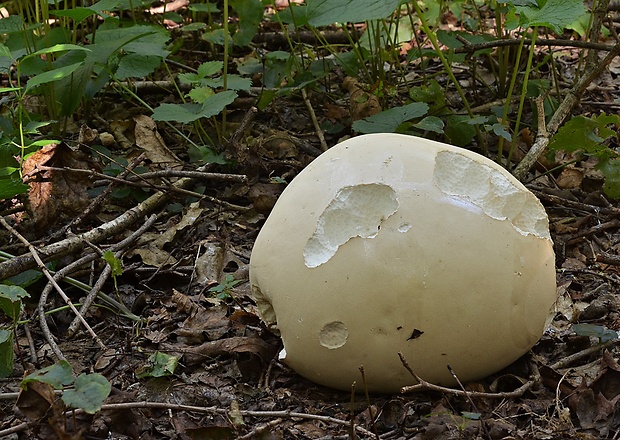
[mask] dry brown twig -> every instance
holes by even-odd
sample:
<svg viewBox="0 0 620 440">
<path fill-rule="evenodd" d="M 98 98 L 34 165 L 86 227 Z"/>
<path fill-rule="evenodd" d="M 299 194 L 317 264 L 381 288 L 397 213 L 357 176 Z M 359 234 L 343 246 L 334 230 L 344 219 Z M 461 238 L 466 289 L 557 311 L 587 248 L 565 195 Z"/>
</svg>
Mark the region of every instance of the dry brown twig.
<svg viewBox="0 0 620 440">
<path fill-rule="evenodd" d="M 415 385 L 407 386 L 401 388 L 401 393 L 405 393 L 425 391 L 434 391 L 464 397 L 475 397 L 497 399 L 502 399 L 520 397 L 536 383 L 538 378 L 534 377 L 526 382 L 520 387 L 513 391 L 507 392 L 492 393 L 467 391 L 454 389 L 436 385 L 428 382 L 419 377 L 411 368 L 401 352 L 398 354 L 403 365 L 408 371 L 419 383 Z"/>
<path fill-rule="evenodd" d="M 516 178 L 523 181 L 527 175 L 529 171 L 546 149 L 551 137 L 556 133 L 564 120 L 579 100 L 584 91 L 620 53 L 620 43 L 617 43 L 600 62 L 592 64 L 575 84 L 568 92 L 564 99 L 555 112 L 544 130 L 539 130 L 536 140 L 528 152 L 514 170 L 513 173 Z"/>
<path fill-rule="evenodd" d="M 8 224 L 4 218 L 0 217 L 0 222 L 6 229 L 23 243 L 29 250 L 39 269 L 45 275 L 49 282 L 60 295 L 69 307 L 78 318 L 100 347 L 102 350 L 108 349 L 89 325 L 63 290 L 58 284 L 45 265 L 34 246 L 17 231 L 13 227 Z M 56 353 L 60 359 L 65 359 L 59 349 Z M 45 322 L 45 316 L 43 312 L 42 319 Z M 40 309 L 40 314 L 42 313 Z"/>
<path fill-rule="evenodd" d="M 83 249 L 87 242 L 98 243 L 127 229 L 159 208 L 170 199 L 171 189 L 177 191 L 185 191 L 197 181 L 193 178 L 185 177 L 175 182 L 171 187 L 160 190 L 142 202 L 110 221 L 79 235 L 69 237 L 65 239 L 38 249 L 41 259 L 46 262 Z M 0 263 L 0 281 L 29 269 L 33 269 L 37 265 L 33 256 L 29 252 Z M 232 209 L 248 210 L 248 208 L 234 205 L 206 195 L 198 195 L 214 203 L 219 203 L 223 206 Z M 204 171 L 204 166 L 197 171 Z"/>
<path fill-rule="evenodd" d="M 153 214 L 136 231 L 132 233 L 126 238 L 110 247 L 109 250 L 115 253 L 115 258 L 120 258 L 129 246 L 148 230 L 155 222 L 158 216 Z M 100 293 L 103 285 L 111 273 L 112 267 L 107 263 L 104 269 L 83 302 L 80 310 L 81 314 L 85 314 L 95 299 Z M 67 331 L 67 337 L 73 336 L 78 329 L 80 324 L 80 320 L 74 319 Z M 73 263 L 65 268 L 68 272 L 86 263 L 82 262 L 78 264 Z M 98 255 L 91 254 L 94 260 Z"/>
<path fill-rule="evenodd" d="M 141 402 L 131 402 L 108 404 L 101 405 L 101 411 L 131 409 L 161 409 L 175 411 L 183 411 L 212 414 L 221 414 L 226 415 L 229 410 L 224 408 L 214 407 L 205 407 L 159 402 L 154 402 L 145 401 Z M 333 424 L 346 427 L 350 424 L 348 420 L 344 420 L 329 416 L 288 411 L 287 410 L 279 411 L 239 410 L 239 415 L 246 417 L 290 419 L 288 418 L 294 418 L 306 420 L 314 420 L 329 424 Z M 0 438 L 11 433 L 19 432 L 24 430 L 31 426 L 31 422 L 27 422 L 16 427 L 0 430 Z M 355 431 L 370 437 L 374 437 L 373 433 L 356 424 Z M 77 409 L 67 413 L 67 417 L 72 417 L 84 413 L 83 409 Z"/>
</svg>

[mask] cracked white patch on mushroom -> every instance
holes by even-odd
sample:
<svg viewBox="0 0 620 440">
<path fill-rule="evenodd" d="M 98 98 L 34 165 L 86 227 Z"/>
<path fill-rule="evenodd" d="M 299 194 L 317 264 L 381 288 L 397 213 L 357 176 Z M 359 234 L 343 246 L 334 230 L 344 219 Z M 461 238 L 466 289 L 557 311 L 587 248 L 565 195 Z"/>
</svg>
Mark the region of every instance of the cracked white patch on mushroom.
<svg viewBox="0 0 620 440">
<path fill-rule="evenodd" d="M 345 324 L 339 321 L 335 321 L 325 324 L 320 332 L 319 337 L 320 344 L 324 347 L 331 349 L 336 349 L 344 346 L 347 340 L 348 336 L 348 330 Z"/>
<path fill-rule="evenodd" d="M 371 183 L 344 187 L 340 189 L 320 216 L 314 233 L 307 243 L 304 250 L 305 265 L 310 268 L 315 268 L 327 262 L 337 251 L 339 247 L 356 237 L 367 238 L 373 238 L 378 234 L 382 222 L 398 210 L 398 202 L 395 191 L 389 186 L 384 184 Z"/>
<path fill-rule="evenodd" d="M 466 199 L 481 209 L 492 218 L 502 221 L 508 219 L 516 231 L 524 235 L 531 234 L 540 238 L 550 239 L 548 217 L 541 203 L 533 194 L 518 187 L 497 169 L 494 169 L 478 160 L 450 150 L 438 151 L 435 161 L 434 182 L 442 191 L 448 195 Z"/>
</svg>

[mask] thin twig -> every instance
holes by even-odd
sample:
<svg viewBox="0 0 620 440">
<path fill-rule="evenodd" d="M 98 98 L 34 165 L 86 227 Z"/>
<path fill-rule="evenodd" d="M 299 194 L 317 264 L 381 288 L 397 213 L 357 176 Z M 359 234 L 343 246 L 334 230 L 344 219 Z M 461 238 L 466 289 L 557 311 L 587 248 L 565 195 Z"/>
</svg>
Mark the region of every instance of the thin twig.
<svg viewBox="0 0 620 440">
<path fill-rule="evenodd" d="M 612 62 L 614 58 L 620 54 L 620 42 L 610 50 L 603 60 L 592 65 L 569 91 L 562 102 L 558 107 L 548 124 L 547 129 L 545 133 L 539 133 L 535 142 L 523 159 L 517 166 L 513 173 L 516 178 L 520 180 L 524 180 L 528 172 L 545 150 L 551 137 L 557 132 L 560 126 L 578 101 L 580 97 L 593 80 L 600 75 L 603 70 Z"/>
<path fill-rule="evenodd" d="M 419 377 L 411 368 L 401 352 L 399 356 L 403 365 L 418 382 L 418 384 L 409 386 L 405 386 L 401 388 L 401 393 L 405 393 L 425 391 L 432 391 L 464 397 L 468 395 L 472 397 L 476 397 L 498 399 L 502 399 L 520 397 L 535 384 L 537 379 L 536 377 L 525 382 L 522 386 L 511 392 L 490 393 L 482 392 L 465 392 L 463 391 L 436 385 L 428 382 Z"/>
<path fill-rule="evenodd" d="M 115 258 L 120 258 L 122 252 L 148 230 L 155 222 L 158 216 L 153 214 L 136 231 L 120 242 L 112 246 L 109 250 L 115 253 Z M 86 297 L 82 304 L 80 311 L 82 314 L 86 314 L 90 306 L 96 297 L 99 296 L 102 286 L 112 272 L 112 268 L 108 263 L 100 275 L 98 279 Z M 67 334 L 69 337 L 73 336 L 79 327 L 80 321 L 75 318 L 68 328 Z"/>
<path fill-rule="evenodd" d="M 69 298 L 58 284 L 54 278 L 47 269 L 33 245 L 16 230 L 5 221 L 4 218 L 0 217 L 0 222 L 7 230 L 21 241 L 29 250 L 39 268 L 63 299 L 70 308 L 80 320 L 92 337 L 103 350 L 107 349 L 107 348 L 85 320 Z"/>
<path fill-rule="evenodd" d="M 306 90 L 302 87 L 301 91 L 304 102 L 308 110 L 321 146 L 322 151 L 327 151 L 328 147 L 322 130 L 319 123 L 311 103 L 308 97 Z"/>
</svg>

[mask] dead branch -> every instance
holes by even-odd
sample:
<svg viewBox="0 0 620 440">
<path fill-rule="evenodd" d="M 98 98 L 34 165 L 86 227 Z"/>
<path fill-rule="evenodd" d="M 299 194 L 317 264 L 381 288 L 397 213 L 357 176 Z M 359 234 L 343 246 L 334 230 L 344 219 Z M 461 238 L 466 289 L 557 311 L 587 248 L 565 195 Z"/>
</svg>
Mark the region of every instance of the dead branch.
<svg viewBox="0 0 620 440">
<path fill-rule="evenodd" d="M 620 42 L 610 50 L 603 60 L 590 66 L 584 74 L 571 89 L 566 96 L 553 115 L 547 126 L 547 129 L 538 133 L 535 143 L 515 169 L 513 173 L 516 178 L 520 180 L 524 180 L 528 172 L 545 150 L 551 137 L 557 132 L 560 126 L 573 108 L 577 103 L 585 90 L 592 82 L 611 62 L 614 58 L 620 54 Z"/>
<path fill-rule="evenodd" d="M 433 384 L 426 381 L 419 377 L 411 368 L 401 352 L 399 356 L 404 367 L 405 367 L 418 383 L 419 384 L 401 387 L 401 393 L 406 393 L 426 391 L 433 391 L 463 397 L 476 397 L 494 399 L 504 399 L 520 397 L 536 383 L 538 378 L 534 377 L 526 382 L 520 387 L 513 391 L 509 392 L 505 392 L 493 393 L 458 390 Z"/>
<path fill-rule="evenodd" d="M 87 242 L 98 243 L 114 235 L 124 231 L 159 208 L 170 199 L 170 191 L 158 191 L 147 199 L 124 213 L 115 219 L 82 234 L 70 237 L 60 241 L 43 247 L 37 250 L 44 263 L 68 254 L 81 251 L 85 247 Z M 36 262 L 30 252 L 0 263 L 0 280 L 6 279 L 27 270 L 36 267 Z M 182 178 L 175 182 L 171 187 L 177 190 L 185 190 L 197 181 L 193 178 Z M 211 197 L 205 197 L 210 200 L 215 199 Z M 224 206 L 231 205 L 224 202 Z"/>
<path fill-rule="evenodd" d="M 7 230 L 21 241 L 28 248 L 30 253 L 39 269 L 49 280 L 48 286 L 52 286 L 60 295 L 69 307 L 88 331 L 100 347 L 101 349 L 105 350 L 107 348 L 86 321 L 69 298 L 64 292 L 50 273 L 41 259 L 37 251 L 31 243 L 27 240 L 17 231 L 4 220 L 4 218 L 0 217 L 0 222 Z M 59 349 L 57 353 L 59 359 L 65 359 Z M 43 321 L 45 321 L 45 314 L 40 308 L 39 312 L 42 317 Z"/>
</svg>

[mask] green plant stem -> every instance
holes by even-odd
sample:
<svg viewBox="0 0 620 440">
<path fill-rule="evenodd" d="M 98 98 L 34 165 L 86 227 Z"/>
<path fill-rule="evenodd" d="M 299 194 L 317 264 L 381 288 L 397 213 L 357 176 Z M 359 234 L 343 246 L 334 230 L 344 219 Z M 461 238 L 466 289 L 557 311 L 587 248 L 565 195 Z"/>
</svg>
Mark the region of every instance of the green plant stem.
<svg viewBox="0 0 620 440">
<path fill-rule="evenodd" d="M 449 77 L 453 83 L 464 105 L 469 117 L 473 119 L 474 116 L 465 94 L 454 74 L 448 61 L 441 50 L 435 32 L 431 30 L 423 14 L 417 1 L 418 0 L 411 2 L 420 21 L 422 29 L 428 37 L 434 49 Z M 475 126 L 479 143 L 484 152 L 486 153 L 486 144 L 484 143 L 478 126 Z"/>
<path fill-rule="evenodd" d="M 529 54 L 526 66 L 519 104 L 512 140 L 510 151 L 508 157 L 507 165 L 509 166 L 512 156 L 516 147 L 517 135 L 519 132 L 521 119 L 524 105 L 527 94 L 527 89 L 533 58 L 535 51 L 535 42 L 538 31 L 538 26 L 533 27 L 532 43 L 530 46 Z"/>
<path fill-rule="evenodd" d="M 224 39 L 223 67 L 222 80 L 223 78 L 223 90 L 226 91 L 227 89 L 228 78 L 227 77 L 228 68 L 229 46 L 230 35 L 229 34 L 229 13 L 228 9 L 229 5 L 229 0 L 223 0 L 223 17 Z M 226 132 L 226 117 L 227 113 L 225 108 L 222 112 L 222 137 Z"/>
<path fill-rule="evenodd" d="M 522 51 L 525 41 L 525 36 L 524 34 L 520 44 L 518 47 L 513 70 L 506 98 L 502 116 L 502 123 L 507 127 L 509 126 L 508 121 L 508 116 L 516 82 L 519 71 L 518 67 L 520 62 Z M 498 147 L 497 163 L 502 164 L 503 152 L 504 138 L 500 136 Z M 505 165 L 509 166 L 510 158 Z M 513 135 L 513 138 L 516 134 L 516 131 Z"/>
<path fill-rule="evenodd" d="M 134 314 L 125 306 L 102 292 L 98 292 L 99 298 L 110 307 L 111 307 L 119 312 L 124 316 L 129 319 L 136 322 L 142 321 L 142 318 Z M 80 281 L 70 277 L 64 277 L 63 280 L 69 284 L 87 293 L 91 291 L 92 287 Z M 0 261 L 6 261 L 15 257 L 12 255 L 0 250 Z M 55 271 L 48 269 L 51 274 L 55 274 Z"/>
</svg>

